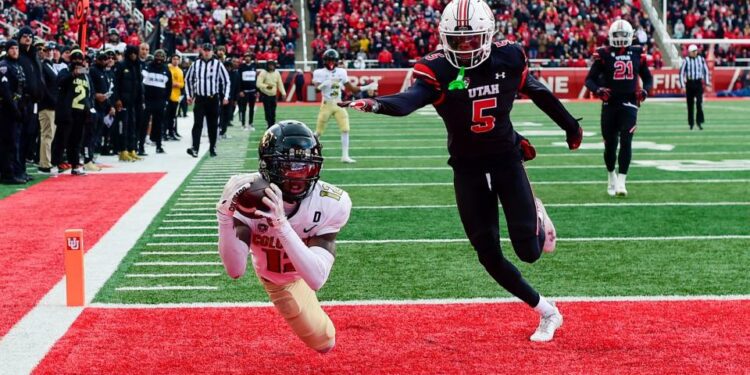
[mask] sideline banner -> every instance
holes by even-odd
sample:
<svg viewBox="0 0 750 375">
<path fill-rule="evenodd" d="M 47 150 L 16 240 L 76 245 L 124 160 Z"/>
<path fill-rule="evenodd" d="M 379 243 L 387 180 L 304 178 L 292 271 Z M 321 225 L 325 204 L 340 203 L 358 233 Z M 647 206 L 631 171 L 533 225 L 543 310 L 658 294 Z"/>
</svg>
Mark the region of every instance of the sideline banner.
<svg viewBox="0 0 750 375">
<path fill-rule="evenodd" d="M 532 69 L 533 74 L 554 93 L 559 99 L 583 99 L 592 97 L 585 87 L 585 79 L 588 69 L 584 68 L 540 68 Z M 373 82 L 379 82 L 378 95 L 387 95 L 401 92 L 410 86 L 412 81 L 412 74 L 411 69 L 380 69 L 358 70 L 347 70 L 350 83 L 356 86 L 361 86 Z M 650 95 L 656 97 L 673 97 L 684 96 L 679 85 L 679 69 L 651 69 L 654 80 L 654 87 Z M 716 67 L 712 73 L 713 88 L 711 92 L 706 91 L 706 96 L 714 96 L 715 92 L 730 89 L 744 68 L 726 67 Z M 306 87 L 311 85 L 312 71 L 304 73 Z M 314 98 L 306 97 L 304 101 L 316 102 L 321 100 L 319 92 Z M 286 82 L 292 82 L 285 79 L 294 71 L 281 71 L 282 79 Z M 296 95 L 289 95 L 286 101 L 292 101 L 296 99 Z M 315 92 L 306 88 L 302 91 L 305 97 L 309 91 Z M 287 92 L 293 92 L 293 86 L 287 88 Z"/>
</svg>

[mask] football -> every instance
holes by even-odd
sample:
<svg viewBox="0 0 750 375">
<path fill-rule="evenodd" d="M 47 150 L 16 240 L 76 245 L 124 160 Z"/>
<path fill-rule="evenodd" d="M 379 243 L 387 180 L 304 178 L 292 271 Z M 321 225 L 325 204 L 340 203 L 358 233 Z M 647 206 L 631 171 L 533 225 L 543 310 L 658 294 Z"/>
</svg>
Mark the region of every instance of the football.
<svg viewBox="0 0 750 375">
<path fill-rule="evenodd" d="M 255 214 L 255 209 L 260 210 L 267 211 L 268 207 L 262 202 L 262 198 L 265 197 L 265 189 L 271 185 L 263 178 L 258 178 L 243 186 L 237 193 L 236 196 L 235 207 L 237 211 L 244 216 L 255 219 L 261 218 L 261 216 Z"/>
</svg>

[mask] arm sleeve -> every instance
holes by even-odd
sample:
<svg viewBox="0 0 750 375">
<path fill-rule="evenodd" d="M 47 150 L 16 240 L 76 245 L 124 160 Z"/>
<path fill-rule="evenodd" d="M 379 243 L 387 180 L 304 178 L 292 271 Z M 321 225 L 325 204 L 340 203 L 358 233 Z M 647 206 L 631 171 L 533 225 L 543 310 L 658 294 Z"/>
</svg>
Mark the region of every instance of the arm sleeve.
<svg viewBox="0 0 750 375">
<path fill-rule="evenodd" d="M 224 98 L 225 100 L 229 100 L 230 98 L 232 86 L 228 71 L 226 69 L 223 64 L 220 62 L 218 63 L 219 69 L 219 74 L 223 83 L 224 93 Z"/>
<path fill-rule="evenodd" d="M 602 72 L 602 64 L 601 60 L 595 57 L 592 65 L 586 77 L 585 84 L 586 88 L 593 93 L 596 93 L 600 87 L 597 81 Z"/>
<path fill-rule="evenodd" d="M 647 91 L 650 91 L 653 86 L 653 78 L 645 58 L 641 62 L 639 69 L 639 75 L 643 82 L 642 88 Z"/>
<path fill-rule="evenodd" d="M 560 127 L 568 133 L 577 131 L 579 127 L 578 121 L 570 114 L 557 97 L 532 75 L 528 75 L 521 91 L 528 96 L 534 103 L 538 107 Z"/>
<path fill-rule="evenodd" d="M 261 71 L 258 75 L 256 82 L 256 88 L 260 90 L 262 90 L 261 87 L 262 87 L 266 72 L 265 71 Z"/>
<path fill-rule="evenodd" d="M 242 276 L 246 271 L 249 252 L 248 245 L 239 239 L 235 233 L 233 217 L 219 212 L 217 212 L 219 239 L 218 246 L 220 255 L 226 271 L 229 276 L 236 279 Z"/>
<path fill-rule="evenodd" d="M 703 66 L 705 70 L 705 75 L 706 79 L 705 80 L 706 84 L 711 84 L 711 73 L 706 61 L 704 58 L 702 58 Z"/>
<path fill-rule="evenodd" d="M 380 105 L 377 113 L 392 116 L 405 116 L 429 104 L 433 103 L 441 98 L 441 94 L 432 86 L 426 83 L 421 79 L 417 79 L 415 83 L 407 90 L 398 94 L 379 97 L 375 99 Z"/>
<path fill-rule="evenodd" d="M 184 85 L 186 97 L 191 98 L 193 97 L 193 83 L 195 76 L 195 66 L 200 63 L 197 61 L 194 63 L 189 67 L 185 77 L 185 87 Z"/>
<path fill-rule="evenodd" d="M 680 69 L 679 74 L 679 82 L 681 87 L 685 89 L 685 80 L 686 70 L 687 60 L 683 58 Z"/>
<path fill-rule="evenodd" d="M 278 89 L 281 93 L 282 97 L 285 98 L 287 94 L 284 85 L 284 83 L 279 72 L 277 70 L 276 75 Z"/>
</svg>

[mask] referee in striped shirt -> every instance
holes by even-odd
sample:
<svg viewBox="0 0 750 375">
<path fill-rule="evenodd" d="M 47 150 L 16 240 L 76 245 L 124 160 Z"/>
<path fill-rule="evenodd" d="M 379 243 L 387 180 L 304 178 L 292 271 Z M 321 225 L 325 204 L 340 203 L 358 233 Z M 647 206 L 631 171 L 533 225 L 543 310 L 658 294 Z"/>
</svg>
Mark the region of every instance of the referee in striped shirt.
<svg viewBox="0 0 750 375">
<path fill-rule="evenodd" d="M 185 79 L 185 89 L 188 104 L 194 104 L 194 124 L 192 130 L 192 137 L 193 147 L 187 149 L 187 154 L 197 158 L 200 144 L 201 135 L 205 118 L 207 124 L 210 146 L 209 152 L 211 157 L 217 156 L 215 147 L 216 143 L 220 105 L 228 104 L 231 90 L 229 74 L 221 62 L 213 56 L 213 44 L 207 43 L 202 45 L 201 58 L 196 60 L 188 69 Z"/>
<path fill-rule="evenodd" d="M 703 83 L 705 82 L 707 87 L 711 87 L 711 81 L 710 72 L 704 58 L 698 55 L 698 47 L 694 44 L 689 46 L 688 51 L 688 55 L 683 61 L 680 70 L 680 83 L 685 90 L 687 99 L 688 115 L 688 124 L 691 131 L 696 123 L 699 129 L 703 130 L 702 125 L 705 121 L 702 105 L 703 97 Z M 697 118 L 694 118 L 694 103 L 697 104 Z"/>
</svg>

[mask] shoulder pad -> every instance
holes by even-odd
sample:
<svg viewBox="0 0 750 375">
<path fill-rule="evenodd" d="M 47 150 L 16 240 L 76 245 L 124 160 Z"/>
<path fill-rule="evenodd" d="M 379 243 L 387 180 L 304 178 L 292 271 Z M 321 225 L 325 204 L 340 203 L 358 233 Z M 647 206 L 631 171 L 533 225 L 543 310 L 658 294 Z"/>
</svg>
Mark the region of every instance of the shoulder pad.
<svg viewBox="0 0 750 375">
<path fill-rule="evenodd" d="M 428 54 L 418 61 L 413 68 L 413 72 L 416 78 L 422 79 L 425 82 L 437 88 L 440 88 L 441 73 L 447 69 L 449 64 L 445 58 L 443 51 L 435 51 Z"/>
<path fill-rule="evenodd" d="M 503 41 L 493 42 L 491 54 L 498 57 L 504 63 L 515 67 L 526 66 L 527 59 L 523 46 L 511 40 L 501 40 Z"/>
</svg>

